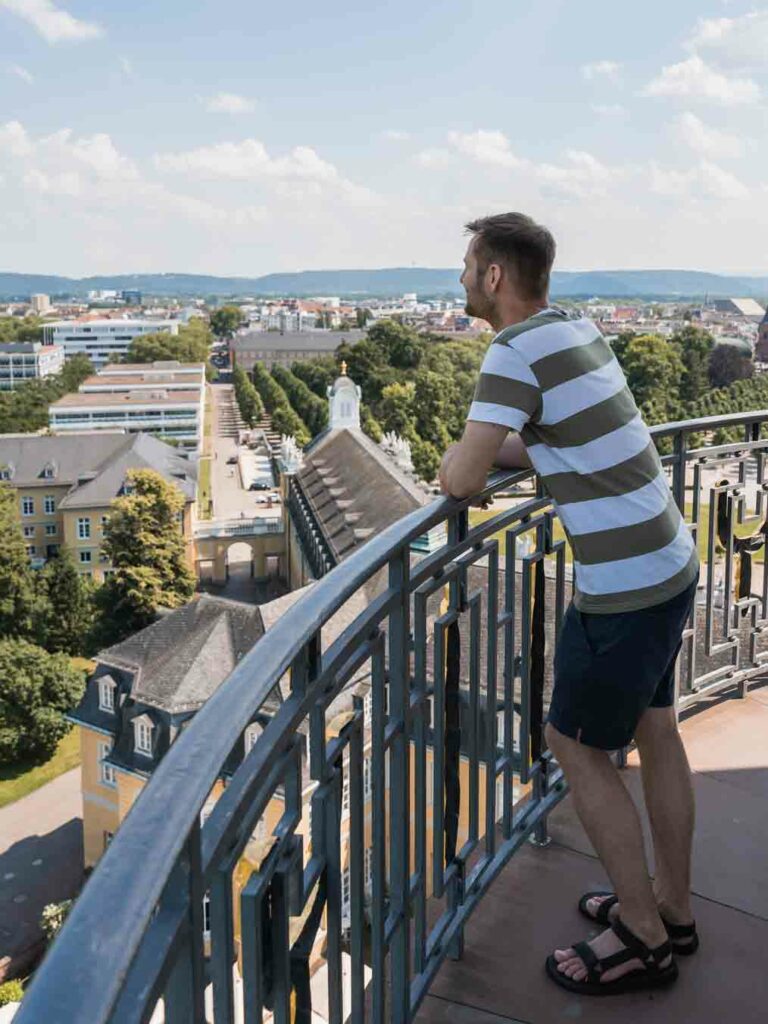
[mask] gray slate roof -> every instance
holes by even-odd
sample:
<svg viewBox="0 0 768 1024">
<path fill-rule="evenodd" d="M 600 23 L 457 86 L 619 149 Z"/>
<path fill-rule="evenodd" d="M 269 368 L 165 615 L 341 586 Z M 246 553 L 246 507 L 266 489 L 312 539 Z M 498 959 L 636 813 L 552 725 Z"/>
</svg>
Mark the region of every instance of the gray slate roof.
<svg viewBox="0 0 768 1024">
<path fill-rule="evenodd" d="M 319 330 L 295 332 L 253 331 L 238 335 L 232 339 L 231 347 L 234 352 L 287 351 L 305 351 L 333 353 L 341 343 L 353 344 L 364 337 L 364 331 L 325 331 Z"/>
<path fill-rule="evenodd" d="M 265 631 L 259 607 L 203 594 L 199 599 L 168 613 L 156 622 L 120 643 L 100 652 L 98 661 L 135 672 L 131 696 L 136 701 L 174 713 L 197 710 L 218 688 Z"/>
<path fill-rule="evenodd" d="M 338 429 L 328 431 L 317 439 L 305 456 L 304 464 L 297 476 L 322 531 L 338 560 L 342 560 L 361 544 L 404 516 L 427 503 L 431 498 L 412 478 L 408 476 L 361 430 Z"/>
<path fill-rule="evenodd" d="M 60 504 L 67 508 L 108 505 L 119 494 L 128 469 L 154 469 L 181 489 L 188 501 L 194 500 L 197 474 L 196 465 L 173 447 L 149 435 L 102 431 L 59 435 L 16 434 L 0 435 L 0 466 L 12 465 L 14 472 L 10 483 L 15 487 L 46 487 L 68 485 L 72 488 Z M 54 477 L 43 477 L 44 470 L 50 466 L 54 471 Z"/>
</svg>

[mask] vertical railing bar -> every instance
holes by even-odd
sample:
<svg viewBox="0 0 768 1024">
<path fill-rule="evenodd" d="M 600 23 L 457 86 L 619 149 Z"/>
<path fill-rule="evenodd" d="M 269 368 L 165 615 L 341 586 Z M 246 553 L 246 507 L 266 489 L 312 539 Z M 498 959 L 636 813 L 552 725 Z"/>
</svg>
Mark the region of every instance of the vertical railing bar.
<svg viewBox="0 0 768 1024">
<path fill-rule="evenodd" d="M 494 855 L 496 847 L 496 772 L 497 750 L 497 643 L 498 635 L 496 629 L 488 628 L 487 633 L 486 678 L 486 705 L 487 709 L 485 782 L 486 796 L 485 846 L 486 856 L 490 858 Z M 488 555 L 488 623 L 496 622 L 498 615 L 498 547 L 494 547 Z"/>
<path fill-rule="evenodd" d="M 371 994 L 372 1016 L 374 1024 L 385 1024 L 386 982 L 385 974 L 386 954 L 384 939 L 386 862 L 385 847 L 385 762 L 384 739 L 385 713 L 385 679 L 383 637 L 380 636 L 372 656 L 371 684 L 372 688 L 372 720 L 371 724 L 373 793 L 372 808 L 372 837 L 373 843 L 372 866 L 373 874 L 371 919 L 372 971 Z"/>
<path fill-rule="evenodd" d="M 234 936 L 232 876 L 232 866 L 228 864 L 220 866 L 213 876 L 210 889 L 211 939 L 211 973 L 212 979 L 214 1016 L 217 1024 L 234 1024 L 234 1001 L 233 964 L 235 959 L 234 944 Z"/>
<path fill-rule="evenodd" d="M 480 676 L 480 641 L 481 597 L 479 593 L 470 598 L 469 703 L 469 817 L 468 839 L 472 842 L 477 841 L 479 826 L 479 698 Z M 489 632 L 495 628 L 495 620 L 488 614 Z"/>
<path fill-rule="evenodd" d="M 433 626 L 433 643 L 434 719 L 432 728 L 433 750 L 433 797 L 432 818 L 433 862 L 432 866 L 433 884 L 433 897 L 438 898 L 442 897 L 444 889 L 444 858 L 445 848 L 444 825 L 444 753 L 445 731 L 445 656 L 446 630 L 443 624 L 446 616 L 442 616 Z"/>
<path fill-rule="evenodd" d="M 520 734 L 520 778 L 522 784 L 527 784 L 530 777 L 530 697 L 531 611 L 531 577 L 533 569 L 533 562 L 528 555 L 521 560 L 523 564 L 521 602 L 522 606 L 521 623 L 521 711 Z"/>
<path fill-rule="evenodd" d="M 505 533 L 505 573 L 503 603 L 504 615 L 504 664 L 503 673 L 505 750 L 504 789 L 504 799 L 503 834 L 505 841 L 511 837 L 513 825 L 512 807 L 513 795 L 514 735 L 515 715 L 514 711 L 515 653 L 514 619 L 516 575 L 516 542 L 510 530 Z"/>
<path fill-rule="evenodd" d="M 290 866 L 284 859 L 278 866 L 271 883 L 272 934 L 273 998 L 273 1014 L 274 1024 L 291 1024 L 291 987 L 289 919 L 288 896 Z"/>
<path fill-rule="evenodd" d="M 176 898 L 186 904 L 186 928 L 177 946 L 175 958 L 164 997 L 166 1024 L 205 1024 L 204 994 L 205 990 L 205 978 L 203 936 L 203 898 L 200 841 L 200 818 L 198 814 L 191 828 L 178 864 L 177 887 Z"/>
<path fill-rule="evenodd" d="M 390 612 L 388 636 L 390 684 L 390 717 L 397 724 L 390 747 L 390 845 L 391 877 L 390 905 L 396 924 L 390 947 L 392 986 L 391 1011 L 392 1024 L 406 1024 L 410 1016 L 410 959 L 409 955 L 410 923 L 409 763 L 410 755 L 409 732 L 410 679 L 409 626 L 409 549 L 405 547 L 389 562 L 389 587 L 399 594 L 399 599 Z"/>
<path fill-rule="evenodd" d="M 350 933 L 351 981 L 351 1020 L 364 1024 L 364 973 L 363 950 L 364 922 L 364 892 L 363 869 L 364 845 L 364 818 L 365 814 L 364 799 L 363 740 L 362 730 L 363 718 L 363 704 L 361 698 L 355 698 L 356 719 L 350 732 L 350 827 L 349 850 L 351 928 Z"/>
<path fill-rule="evenodd" d="M 417 593 L 414 597 L 414 686 L 418 701 L 417 712 L 413 725 L 415 753 L 415 802 L 414 870 L 416 881 L 414 916 L 414 975 L 422 974 L 426 964 L 426 822 L 427 808 L 426 779 L 427 775 L 426 754 L 426 727 L 425 716 L 429 707 L 426 696 L 426 596 Z"/>
<path fill-rule="evenodd" d="M 262 928 L 263 902 L 266 895 L 267 884 L 264 877 L 255 872 L 244 887 L 240 899 L 241 937 L 243 973 L 243 998 L 244 1024 L 262 1024 L 265 987 L 263 974 L 264 960 L 264 950 Z"/>
<path fill-rule="evenodd" d="M 327 883 L 327 941 L 326 960 L 328 976 L 328 1010 L 329 1024 L 342 1024 L 343 1016 L 342 985 L 342 918 L 340 829 L 344 766 L 342 752 L 336 766 L 336 774 L 330 787 L 324 808 L 324 817 Z"/>
</svg>

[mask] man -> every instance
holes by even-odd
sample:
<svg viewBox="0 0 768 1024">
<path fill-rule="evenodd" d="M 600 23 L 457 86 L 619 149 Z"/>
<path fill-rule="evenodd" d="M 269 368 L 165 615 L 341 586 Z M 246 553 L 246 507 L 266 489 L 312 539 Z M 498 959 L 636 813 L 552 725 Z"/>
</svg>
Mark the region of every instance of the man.
<svg viewBox="0 0 768 1024">
<path fill-rule="evenodd" d="M 673 668 L 696 591 L 699 567 L 695 546 L 674 501 L 655 448 L 609 345 L 589 319 L 574 319 L 548 303 L 548 285 L 556 247 L 549 231 L 520 213 L 509 213 L 472 221 L 462 277 L 468 314 L 487 320 L 497 333 L 486 354 L 462 439 L 446 451 L 439 474 L 443 491 L 460 499 L 482 491 L 490 469 L 534 467 L 557 509 L 573 551 L 574 595 L 556 644 L 554 689 L 544 737 L 567 778 L 578 815 L 613 884 L 615 893 L 585 894 L 578 905 L 583 914 L 610 927 L 593 940 L 555 951 L 547 960 L 547 973 L 561 986 L 580 993 L 600 995 L 668 985 L 678 977 L 673 955 L 693 953 L 698 944 L 690 906 L 690 864 L 695 807 L 689 767 L 675 721 Z M 608 753 L 629 744 L 634 736 L 640 753 L 645 798 L 652 828 L 657 875 L 651 885 L 638 814 Z"/>
</svg>

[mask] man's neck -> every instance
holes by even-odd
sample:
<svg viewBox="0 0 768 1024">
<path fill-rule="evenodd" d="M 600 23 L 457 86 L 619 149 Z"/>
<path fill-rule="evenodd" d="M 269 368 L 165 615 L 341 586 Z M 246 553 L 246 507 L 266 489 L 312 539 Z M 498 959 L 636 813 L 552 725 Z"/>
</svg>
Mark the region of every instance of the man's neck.
<svg viewBox="0 0 768 1024">
<path fill-rule="evenodd" d="M 544 299 L 525 302 L 510 301 L 495 311 L 493 317 L 489 317 L 489 322 L 497 333 L 506 327 L 522 322 L 532 316 L 548 308 L 549 304 L 548 299 Z"/>
</svg>

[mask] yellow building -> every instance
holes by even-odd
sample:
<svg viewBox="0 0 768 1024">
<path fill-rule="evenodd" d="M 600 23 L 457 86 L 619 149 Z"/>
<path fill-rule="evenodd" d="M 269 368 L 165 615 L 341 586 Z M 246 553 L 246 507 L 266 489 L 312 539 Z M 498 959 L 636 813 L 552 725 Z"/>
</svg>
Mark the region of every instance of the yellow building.
<svg viewBox="0 0 768 1024">
<path fill-rule="evenodd" d="M 179 488 L 185 498 L 185 508 L 180 526 L 185 537 L 189 564 L 194 565 L 193 533 L 196 490 L 196 465 L 178 450 L 146 434 L 127 435 L 121 432 L 96 432 L 59 436 L 28 434 L 0 435 L 0 480 L 13 487 L 18 495 L 19 511 L 28 555 L 33 566 L 40 567 L 64 545 L 70 550 L 82 574 L 102 582 L 112 569 L 102 550 L 103 528 L 113 500 L 125 492 L 126 476 L 129 469 L 154 469 Z"/>
</svg>

